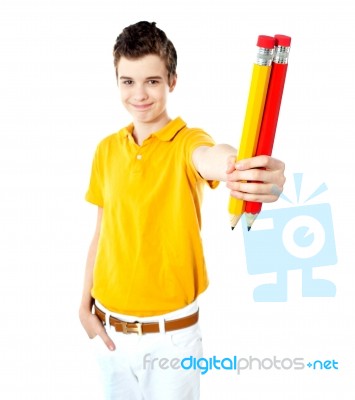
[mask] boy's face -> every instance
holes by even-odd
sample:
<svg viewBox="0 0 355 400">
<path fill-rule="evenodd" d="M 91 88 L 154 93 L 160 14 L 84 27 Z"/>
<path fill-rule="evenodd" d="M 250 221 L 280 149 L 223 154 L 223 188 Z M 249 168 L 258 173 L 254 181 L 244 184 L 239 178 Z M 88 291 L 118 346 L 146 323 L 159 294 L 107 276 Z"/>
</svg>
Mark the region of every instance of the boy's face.
<svg viewBox="0 0 355 400">
<path fill-rule="evenodd" d="M 146 123 L 166 123 L 167 116 L 166 105 L 168 93 L 173 91 L 176 81 L 175 77 L 169 84 L 167 70 L 163 61 L 158 55 L 148 55 L 138 59 L 129 59 L 122 57 L 119 61 L 117 66 L 118 78 L 118 84 L 120 89 L 121 99 L 123 104 L 132 117 L 135 122 Z"/>
</svg>

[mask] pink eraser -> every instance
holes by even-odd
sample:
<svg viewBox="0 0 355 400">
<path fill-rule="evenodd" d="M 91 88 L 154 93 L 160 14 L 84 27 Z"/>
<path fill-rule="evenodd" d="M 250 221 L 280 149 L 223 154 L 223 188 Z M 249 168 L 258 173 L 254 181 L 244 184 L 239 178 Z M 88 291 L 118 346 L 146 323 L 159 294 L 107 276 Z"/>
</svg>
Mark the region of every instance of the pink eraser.
<svg viewBox="0 0 355 400">
<path fill-rule="evenodd" d="M 277 34 L 279 35 L 275 35 L 275 45 L 278 46 L 289 47 L 291 43 L 291 37 L 285 35 L 281 35 Z"/>
<path fill-rule="evenodd" d="M 258 36 L 257 46 L 262 48 L 273 49 L 275 45 L 275 40 L 273 37 L 264 35 L 259 35 L 261 36 Z"/>
</svg>

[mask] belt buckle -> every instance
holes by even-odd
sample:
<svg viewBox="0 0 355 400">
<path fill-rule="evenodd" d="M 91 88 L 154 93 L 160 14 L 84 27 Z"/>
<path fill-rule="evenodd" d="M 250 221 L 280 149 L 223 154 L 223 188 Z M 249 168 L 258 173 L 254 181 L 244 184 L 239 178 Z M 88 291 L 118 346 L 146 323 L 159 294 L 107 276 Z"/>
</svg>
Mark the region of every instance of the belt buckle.
<svg viewBox="0 0 355 400">
<path fill-rule="evenodd" d="M 133 333 L 137 333 L 140 336 L 142 336 L 143 332 L 142 331 L 142 323 L 138 322 L 129 323 L 129 324 L 133 324 L 137 326 L 130 327 L 132 326 L 128 326 L 128 322 L 123 322 L 123 321 L 121 322 L 122 328 L 122 332 L 125 334 Z"/>
</svg>

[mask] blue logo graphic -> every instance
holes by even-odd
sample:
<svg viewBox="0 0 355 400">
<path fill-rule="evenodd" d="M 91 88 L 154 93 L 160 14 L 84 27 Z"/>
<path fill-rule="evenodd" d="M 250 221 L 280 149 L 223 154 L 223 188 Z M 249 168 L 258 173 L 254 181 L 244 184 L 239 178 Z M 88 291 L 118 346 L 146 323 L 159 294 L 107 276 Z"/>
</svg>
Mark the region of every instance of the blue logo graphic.
<svg viewBox="0 0 355 400">
<path fill-rule="evenodd" d="M 302 297 L 334 297 L 336 292 L 336 287 L 331 281 L 323 279 L 316 279 L 312 277 L 313 267 L 327 266 L 336 264 L 337 259 L 331 210 L 330 204 L 324 203 L 307 205 L 299 205 L 291 207 L 262 211 L 249 232 L 243 217 L 243 230 L 246 260 L 248 272 L 252 275 L 276 272 L 277 278 L 277 283 L 261 285 L 254 290 L 254 300 L 260 302 L 287 302 L 287 271 L 302 269 Z M 294 180 L 298 204 L 299 202 L 303 173 L 294 173 Z M 306 203 L 328 189 L 323 183 L 303 202 Z M 280 198 L 292 204 L 292 202 L 282 193 Z"/>
</svg>

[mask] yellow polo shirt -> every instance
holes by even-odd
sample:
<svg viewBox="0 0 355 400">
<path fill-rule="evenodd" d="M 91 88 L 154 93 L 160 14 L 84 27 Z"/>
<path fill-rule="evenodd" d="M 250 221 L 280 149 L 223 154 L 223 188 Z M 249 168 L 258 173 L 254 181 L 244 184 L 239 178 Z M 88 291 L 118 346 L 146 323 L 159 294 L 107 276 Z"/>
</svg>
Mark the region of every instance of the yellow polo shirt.
<svg viewBox="0 0 355 400">
<path fill-rule="evenodd" d="M 200 129 L 190 129 L 180 117 L 168 123 L 164 128 L 148 137 L 141 146 L 137 145 L 132 136 L 133 124 L 106 138 L 98 145 L 93 162 L 90 184 L 86 196 L 86 200 L 103 208 L 103 213 L 100 236 L 94 270 L 92 296 L 111 311 L 129 315 L 144 316 L 152 316 L 174 311 L 191 303 L 208 287 L 208 280 L 200 235 L 201 221 L 200 211 L 204 181 L 193 166 L 192 153 L 199 146 L 214 146 L 212 138 Z M 211 188 L 217 187 L 218 182 L 208 182 Z"/>
</svg>

